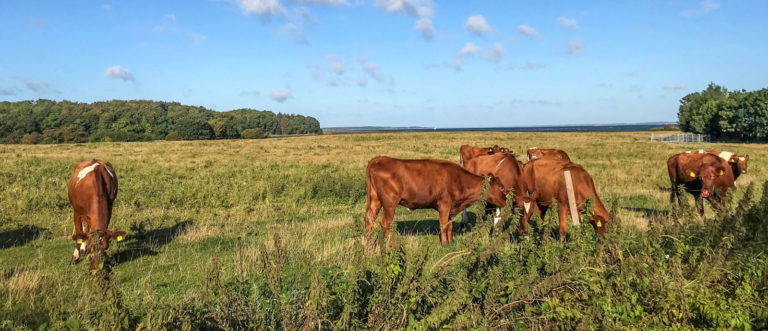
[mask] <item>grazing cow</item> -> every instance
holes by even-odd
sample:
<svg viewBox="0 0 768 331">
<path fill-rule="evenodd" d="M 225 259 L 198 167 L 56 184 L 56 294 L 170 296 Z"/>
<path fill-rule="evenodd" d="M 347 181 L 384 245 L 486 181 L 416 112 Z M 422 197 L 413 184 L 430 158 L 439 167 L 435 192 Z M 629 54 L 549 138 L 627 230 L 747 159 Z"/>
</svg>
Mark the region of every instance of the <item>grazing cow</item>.
<svg viewBox="0 0 768 331">
<path fill-rule="evenodd" d="M 389 239 L 389 231 L 397 205 L 406 206 L 409 210 L 420 209 L 434 209 L 438 211 L 442 247 L 453 241 L 452 232 L 452 220 L 454 216 L 478 200 L 484 183 L 484 177 L 472 174 L 457 164 L 448 161 L 424 159 L 397 159 L 384 156 L 379 156 L 370 160 L 366 168 L 367 196 L 365 220 L 367 245 L 371 245 L 370 236 L 381 207 L 383 212 L 380 222 L 384 233 Z M 506 205 L 504 189 L 496 178 L 492 178 L 490 187 L 487 194 L 487 201 L 500 206 Z"/>
<path fill-rule="evenodd" d="M 74 211 L 74 232 L 72 239 L 76 241 L 71 263 L 79 262 L 80 255 L 89 253 L 92 247 L 91 232 L 100 231 L 101 235 L 100 250 L 108 249 L 110 239 L 114 238 L 120 242 L 127 234 L 123 231 L 112 231 L 108 230 L 113 204 L 118 191 L 118 183 L 113 166 L 108 162 L 94 159 L 89 161 L 81 162 L 76 165 L 68 186 L 68 196 Z M 95 271 L 95 261 L 92 255 L 91 260 L 91 271 Z"/>
<path fill-rule="evenodd" d="M 522 225 L 527 223 L 533 211 L 533 198 L 527 196 L 525 184 L 522 177 L 522 171 L 523 167 L 514 155 L 510 153 L 495 153 L 497 154 L 479 156 L 472 159 L 465 163 L 464 167 L 473 174 L 482 176 L 489 175 L 497 178 L 503 187 L 505 194 L 511 190 L 514 196 L 514 205 L 522 211 L 522 216 L 519 231 L 523 234 L 523 229 Z M 494 216 L 494 226 L 500 220 L 498 206 L 491 206 L 491 210 L 496 209 L 496 213 Z"/>
<path fill-rule="evenodd" d="M 686 191 L 695 197 L 699 196 L 711 202 L 710 197 L 714 192 L 716 201 L 726 194 L 727 189 L 734 186 L 734 174 L 731 167 L 724 159 L 713 154 L 705 153 L 680 153 L 672 156 L 668 159 L 667 164 L 668 172 L 671 184 L 670 202 L 673 203 L 676 199 L 681 202 L 677 188 L 678 185 L 683 185 Z M 703 216 L 703 201 L 701 205 L 697 205 L 699 211 Z"/>
<path fill-rule="evenodd" d="M 733 171 L 734 179 L 735 180 L 742 174 L 747 174 L 747 164 L 749 159 L 749 155 L 742 156 L 729 152 L 725 151 L 713 150 L 696 150 L 694 151 L 688 151 L 684 153 L 689 154 L 704 154 L 702 153 L 714 154 L 727 161 Z"/>
<path fill-rule="evenodd" d="M 506 148 L 495 145 L 491 147 L 484 148 L 467 145 L 462 145 L 460 148 L 460 163 L 462 166 L 468 161 L 475 157 L 482 155 L 491 155 L 495 153 L 505 153 L 510 151 Z"/>
<path fill-rule="evenodd" d="M 565 160 L 535 159 L 527 162 L 523 170 L 523 176 L 528 189 L 536 200 L 539 214 L 543 219 L 554 198 L 557 202 L 560 231 L 560 241 L 563 242 L 567 233 L 567 217 L 569 213 L 569 206 L 568 193 L 564 174 L 567 169 L 570 173 L 576 205 L 579 213 L 584 212 L 584 202 L 590 197 L 594 199 L 594 213 L 588 221 L 599 235 L 604 235 L 607 224 L 610 220 L 610 216 L 597 194 L 592 178 L 582 166 Z"/>
<path fill-rule="evenodd" d="M 570 159 L 567 153 L 561 150 L 557 149 L 541 149 L 536 147 L 532 147 L 527 150 L 527 155 L 529 161 L 537 159 L 550 159 L 570 161 Z"/>
</svg>

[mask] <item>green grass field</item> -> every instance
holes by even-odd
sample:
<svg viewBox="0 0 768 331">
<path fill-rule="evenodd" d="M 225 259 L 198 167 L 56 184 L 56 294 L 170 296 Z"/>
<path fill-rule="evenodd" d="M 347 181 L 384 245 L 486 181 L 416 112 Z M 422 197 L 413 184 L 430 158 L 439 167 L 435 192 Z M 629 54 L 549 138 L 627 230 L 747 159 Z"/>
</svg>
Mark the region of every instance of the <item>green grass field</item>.
<svg viewBox="0 0 768 331">
<path fill-rule="evenodd" d="M 678 144 L 649 142 L 649 133 L 551 133 L 426 132 L 311 136 L 257 140 L 39 145 L 0 145 L 0 328 L 172 329 L 421 328 L 598 328 L 603 327 L 768 328 L 768 199 L 762 199 L 763 183 L 768 181 L 768 147 L 756 144 Z M 512 227 L 499 237 L 488 238 L 489 222 L 480 220 L 472 228 L 456 231 L 454 244 L 440 248 L 436 211 L 398 209 L 394 221 L 397 232 L 389 246 L 368 254 L 363 248 L 366 161 L 377 155 L 458 161 L 460 144 L 505 146 L 522 155 L 531 146 L 562 149 L 591 173 L 603 203 L 614 207 L 615 223 L 607 238 L 597 238 L 590 228 L 573 229 L 566 244 L 556 243 L 553 217 L 538 221 L 530 238 L 518 238 Z M 113 267 L 104 278 L 89 275 L 87 262 L 68 266 L 72 250 L 72 212 L 67 197 L 67 182 L 76 163 L 93 157 L 111 161 L 119 179 L 119 189 L 110 228 L 129 232 L 126 240 L 108 250 Z M 739 178 L 730 204 L 719 213 L 708 207 L 705 219 L 688 208 L 670 206 L 666 162 L 669 155 L 691 149 L 720 149 L 750 155 L 749 173 Z"/>
</svg>

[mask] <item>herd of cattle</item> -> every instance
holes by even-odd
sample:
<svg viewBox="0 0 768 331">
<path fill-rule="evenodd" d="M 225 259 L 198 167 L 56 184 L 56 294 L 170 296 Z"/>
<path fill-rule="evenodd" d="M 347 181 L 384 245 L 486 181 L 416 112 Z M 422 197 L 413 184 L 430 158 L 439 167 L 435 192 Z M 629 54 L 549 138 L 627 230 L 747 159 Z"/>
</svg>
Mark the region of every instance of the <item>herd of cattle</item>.
<svg viewBox="0 0 768 331">
<path fill-rule="evenodd" d="M 460 165 L 450 161 L 427 159 L 399 159 L 381 156 L 371 159 L 366 168 L 367 197 L 365 218 L 366 240 L 370 246 L 370 237 L 381 209 L 383 213 L 380 223 L 387 238 L 397 205 L 410 209 L 436 209 L 439 213 L 440 240 L 443 246 L 453 241 L 452 230 L 454 217 L 481 198 L 486 175 L 491 177 L 486 199 L 494 218 L 494 224 L 500 220 L 500 208 L 507 205 L 507 195 L 511 193 L 513 208 L 519 209 L 522 215 L 518 230 L 521 234 L 527 233 L 527 224 L 534 212 L 543 218 L 553 201 L 557 202 L 561 242 L 565 237 L 569 212 L 576 225 L 588 199 L 592 197 L 594 210 L 588 220 L 598 235 L 603 235 L 610 221 L 610 215 L 599 198 L 592 178 L 583 167 L 571 161 L 567 153 L 556 149 L 529 148 L 527 152 L 528 162 L 523 163 L 508 149 L 497 146 L 482 148 L 465 145 L 460 148 Z M 95 246 L 103 251 L 108 249 L 110 240 L 122 241 L 126 232 L 108 230 L 114 201 L 118 191 L 118 180 L 110 162 L 95 159 L 76 164 L 68 186 L 68 196 L 74 212 L 74 233 L 71 238 L 76 242 L 71 263 L 79 262 L 81 255 L 91 252 L 94 236 L 98 241 Z M 701 197 L 716 205 L 739 176 L 747 172 L 748 155 L 740 156 L 728 152 L 708 150 L 700 150 L 676 154 L 669 158 L 667 165 L 672 187 L 670 201 L 679 200 L 677 187 L 681 185 L 692 195 Z M 91 256 L 91 272 L 96 269 L 95 259 Z M 703 201 L 699 209 L 703 214 Z"/>
</svg>

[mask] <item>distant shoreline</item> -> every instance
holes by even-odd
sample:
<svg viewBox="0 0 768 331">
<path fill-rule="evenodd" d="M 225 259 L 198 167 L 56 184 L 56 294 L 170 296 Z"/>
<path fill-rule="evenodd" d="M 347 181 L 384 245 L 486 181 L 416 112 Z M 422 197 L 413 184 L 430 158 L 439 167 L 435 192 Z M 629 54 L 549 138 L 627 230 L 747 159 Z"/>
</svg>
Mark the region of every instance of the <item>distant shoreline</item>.
<svg viewBox="0 0 768 331">
<path fill-rule="evenodd" d="M 583 125 L 540 126 L 516 127 L 496 127 L 474 128 L 448 128 L 426 127 L 377 127 L 373 126 L 351 127 L 336 127 L 322 128 L 323 132 L 334 133 L 352 133 L 375 132 L 416 132 L 439 131 L 447 132 L 464 131 L 514 132 L 600 132 L 623 131 L 650 131 L 655 128 L 659 128 L 668 125 L 675 125 L 678 123 L 670 122 L 652 122 L 650 123 L 626 124 L 605 124 Z"/>
</svg>

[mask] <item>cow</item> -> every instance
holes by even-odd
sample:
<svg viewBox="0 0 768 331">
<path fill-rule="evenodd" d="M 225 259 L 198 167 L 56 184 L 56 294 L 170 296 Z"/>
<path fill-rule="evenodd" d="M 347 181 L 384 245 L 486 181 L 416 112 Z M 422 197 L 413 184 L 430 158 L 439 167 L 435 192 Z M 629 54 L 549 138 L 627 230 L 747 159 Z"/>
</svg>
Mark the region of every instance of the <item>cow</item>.
<svg viewBox="0 0 768 331">
<path fill-rule="evenodd" d="M 568 193 L 564 174 L 567 169 L 570 173 L 576 205 L 579 213 L 584 212 L 584 203 L 589 197 L 594 199 L 594 213 L 588 221 L 593 227 L 598 235 L 603 236 L 610 221 L 610 216 L 597 194 L 593 180 L 586 170 L 581 165 L 565 160 L 535 159 L 526 163 L 523 170 L 523 178 L 530 193 L 536 202 L 537 212 L 542 219 L 550 207 L 553 200 L 557 201 L 560 232 L 560 241 L 563 242 L 567 233 L 567 217 L 569 213 L 569 206 Z M 520 225 L 525 230 L 525 223 Z"/>
<path fill-rule="evenodd" d="M 380 223 L 387 240 L 389 239 L 389 231 L 397 205 L 406 206 L 409 210 L 420 209 L 433 209 L 439 212 L 440 237 L 442 247 L 453 241 L 452 230 L 452 218 L 479 199 L 484 183 L 484 176 L 474 175 L 454 162 L 426 159 L 399 159 L 382 156 L 377 156 L 369 161 L 366 170 L 366 179 L 367 193 L 365 221 L 367 246 L 371 247 L 370 237 L 380 210 L 384 208 Z M 498 180 L 492 177 L 487 195 L 487 201 L 498 206 L 505 206 L 505 189 Z"/>
<path fill-rule="evenodd" d="M 687 154 L 704 154 L 702 153 L 714 154 L 727 161 L 731 168 L 734 176 L 734 181 L 742 174 L 747 174 L 747 164 L 749 159 L 749 155 L 741 156 L 731 152 L 726 151 L 714 150 L 695 150 L 684 152 Z"/>
<path fill-rule="evenodd" d="M 717 201 L 724 195 L 727 189 L 734 186 L 734 174 L 731 166 L 722 158 L 716 155 L 708 153 L 680 153 L 671 156 L 667 162 L 667 167 L 671 185 L 670 203 L 674 203 L 675 199 L 681 202 L 677 189 L 678 185 L 683 185 L 686 191 L 695 197 L 699 196 L 707 200 L 711 203 L 710 197 L 715 193 Z M 703 215 L 703 201 L 698 207 L 699 213 Z"/>
<path fill-rule="evenodd" d="M 482 155 L 491 155 L 495 153 L 505 153 L 510 151 L 506 148 L 495 145 L 491 147 L 484 148 L 467 145 L 462 145 L 460 148 L 460 163 L 462 166 L 468 161 L 475 157 Z"/>
<path fill-rule="evenodd" d="M 543 149 L 535 147 L 532 147 L 527 150 L 527 155 L 529 161 L 537 159 L 553 159 L 560 160 L 571 161 L 567 153 L 561 150 L 557 149 Z"/>
<path fill-rule="evenodd" d="M 522 172 L 523 166 L 513 153 L 496 153 L 491 155 L 483 155 L 474 158 L 465 163 L 464 167 L 470 172 L 476 175 L 484 176 L 489 175 L 497 178 L 505 189 L 505 193 L 511 190 L 514 196 L 514 205 L 522 211 L 519 232 L 523 233 L 522 225 L 527 223 L 533 211 L 533 204 L 535 201 L 530 197 L 526 195 L 526 188 L 522 176 Z M 497 206 L 491 206 L 491 210 L 496 209 L 494 217 L 494 226 L 500 219 L 500 212 Z"/>
<path fill-rule="evenodd" d="M 109 241 L 113 238 L 121 242 L 126 235 L 125 231 L 112 231 L 108 229 L 112 213 L 112 207 L 118 191 L 118 182 L 114 169 L 110 163 L 102 160 L 93 159 L 89 161 L 80 162 L 76 165 L 68 185 L 68 196 L 74 212 L 74 233 L 71 238 L 76 242 L 71 262 L 73 264 L 78 262 L 81 254 L 86 254 L 90 252 L 93 244 L 91 234 L 95 232 L 101 235 L 100 249 L 105 252 L 109 246 Z M 95 260 L 92 255 L 90 268 L 92 272 L 96 270 Z"/>
</svg>

